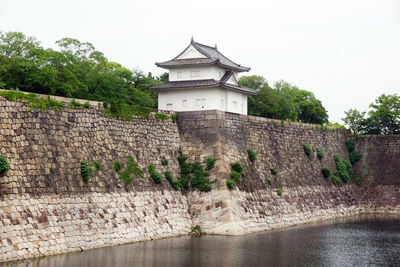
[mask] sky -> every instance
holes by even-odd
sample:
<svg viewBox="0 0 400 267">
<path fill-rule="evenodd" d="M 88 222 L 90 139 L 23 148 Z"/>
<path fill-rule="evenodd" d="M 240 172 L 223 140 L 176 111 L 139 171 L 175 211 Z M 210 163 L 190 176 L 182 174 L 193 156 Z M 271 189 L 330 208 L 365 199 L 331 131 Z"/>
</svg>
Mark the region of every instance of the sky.
<svg viewBox="0 0 400 267">
<path fill-rule="evenodd" d="M 313 92 L 327 110 L 330 121 L 342 123 L 341 119 L 350 108 L 367 111 L 369 105 L 381 94 L 400 94 L 400 0 L 279 0 L 242 1 L 226 0 L 156 0 L 129 1 L 79 0 L 60 1 L 54 0 L 0 0 L 0 31 L 19 31 L 28 36 L 34 36 L 46 47 L 56 48 L 55 41 L 65 37 L 75 38 L 83 42 L 90 42 L 111 61 L 118 62 L 130 69 L 137 69 L 159 75 L 167 70 L 156 67 L 154 63 L 171 59 L 180 53 L 189 44 L 192 37 L 197 42 L 213 46 L 217 44 L 219 51 L 235 62 L 251 68 L 250 72 L 242 74 L 264 76 L 271 86 L 278 80 L 284 80 L 303 89 Z"/>
</svg>

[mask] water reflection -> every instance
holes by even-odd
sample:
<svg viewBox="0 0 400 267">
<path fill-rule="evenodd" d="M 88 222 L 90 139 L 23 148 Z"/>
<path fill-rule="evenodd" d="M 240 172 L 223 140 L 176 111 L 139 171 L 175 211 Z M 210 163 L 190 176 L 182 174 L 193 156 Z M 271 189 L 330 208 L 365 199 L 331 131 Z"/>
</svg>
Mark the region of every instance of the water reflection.
<svg viewBox="0 0 400 267">
<path fill-rule="evenodd" d="M 0 266 L 45 266 L 69 266 L 73 267 L 82 266 L 204 266 L 367 266 L 394 266 L 400 264 L 400 216 L 366 216 L 314 225 L 308 225 L 282 230 L 233 237 L 223 236 L 205 236 L 200 238 L 180 237 L 132 244 L 72 253 L 13 263 L 4 264 Z"/>
</svg>

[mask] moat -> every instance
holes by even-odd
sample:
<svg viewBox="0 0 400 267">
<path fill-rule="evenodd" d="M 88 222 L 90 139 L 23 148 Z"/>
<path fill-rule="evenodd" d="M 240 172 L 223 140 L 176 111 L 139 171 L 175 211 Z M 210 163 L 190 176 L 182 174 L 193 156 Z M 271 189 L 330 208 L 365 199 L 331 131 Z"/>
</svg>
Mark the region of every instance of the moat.
<svg viewBox="0 0 400 267">
<path fill-rule="evenodd" d="M 333 220 L 325 222 L 294 227 L 286 229 L 238 236 L 213 236 L 209 235 L 196 238 L 188 236 L 151 241 L 64 254 L 29 260 L 0 264 L 0 266 L 72 266 L 153 266 L 394 266 L 400 263 L 400 216 L 396 215 L 365 215 L 357 217 Z"/>
</svg>

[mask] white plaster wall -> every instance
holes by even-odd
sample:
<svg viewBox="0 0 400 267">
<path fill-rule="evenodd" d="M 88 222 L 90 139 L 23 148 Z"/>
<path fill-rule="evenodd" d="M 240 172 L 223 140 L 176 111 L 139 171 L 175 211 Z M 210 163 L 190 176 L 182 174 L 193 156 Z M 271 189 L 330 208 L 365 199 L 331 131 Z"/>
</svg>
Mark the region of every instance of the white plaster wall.
<svg viewBox="0 0 400 267">
<path fill-rule="evenodd" d="M 170 69 L 169 72 L 169 81 L 175 81 L 192 80 L 196 80 L 213 79 L 218 80 L 224 75 L 225 71 L 224 69 L 216 65 L 211 65 L 213 66 L 193 67 L 178 68 Z M 195 72 L 197 73 L 192 73 Z"/>
<path fill-rule="evenodd" d="M 227 104 L 226 111 L 236 113 L 247 115 L 247 96 L 243 94 L 233 91 L 227 90 Z"/>
<path fill-rule="evenodd" d="M 220 88 L 206 88 L 204 89 L 184 89 L 165 91 L 160 91 L 158 95 L 158 109 L 163 110 L 186 111 L 213 110 L 219 110 L 242 114 L 247 115 L 247 96 L 243 94 Z M 234 104 L 234 100 L 236 103 L 236 108 Z"/>
<path fill-rule="evenodd" d="M 206 58 L 206 56 L 202 54 L 192 45 L 191 45 L 176 59 L 181 59 L 198 58 Z"/>
</svg>

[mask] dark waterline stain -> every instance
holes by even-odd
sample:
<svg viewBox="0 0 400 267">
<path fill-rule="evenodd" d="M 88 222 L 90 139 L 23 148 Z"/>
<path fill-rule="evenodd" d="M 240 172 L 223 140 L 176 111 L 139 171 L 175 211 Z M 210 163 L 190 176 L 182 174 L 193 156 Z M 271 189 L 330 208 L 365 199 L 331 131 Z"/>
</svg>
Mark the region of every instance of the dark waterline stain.
<svg viewBox="0 0 400 267">
<path fill-rule="evenodd" d="M 90 250 L 10 263 L 0 264 L 0 266 L 33 266 L 63 266 L 67 267 L 92 266 L 100 267 L 119 266 L 232 266 L 392 266 L 400 266 L 400 216 L 365 215 L 357 217 L 306 225 L 285 229 L 239 236 L 204 236 L 200 238 L 193 238 L 186 236 Z"/>
</svg>

